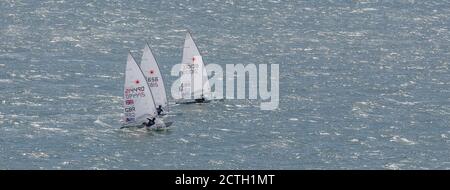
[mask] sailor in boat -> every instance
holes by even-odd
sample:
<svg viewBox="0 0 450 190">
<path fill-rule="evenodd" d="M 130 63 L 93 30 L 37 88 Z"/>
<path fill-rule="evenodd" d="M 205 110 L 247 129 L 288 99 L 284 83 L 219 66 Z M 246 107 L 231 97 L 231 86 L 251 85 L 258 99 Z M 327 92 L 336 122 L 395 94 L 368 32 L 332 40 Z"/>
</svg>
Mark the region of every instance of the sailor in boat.
<svg viewBox="0 0 450 190">
<path fill-rule="evenodd" d="M 155 119 L 157 118 L 149 119 L 151 118 L 147 118 L 148 122 L 144 122 L 143 125 L 147 126 L 145 127 L 150 127 L 155 124 Z"/>
<path fill-rule="evenodd" d="M 162 107 L 160 104 L 159 107 L 157 109 L 157 114 L 160 115 L 161 115 L 161 114 L 163 111 Z"/>
<path fill-rule="evenodd" d="M 205 101 L 205 99 L 203 95 L 204 94 L 202 94 L 200 99 L 195 99 L 196 104 L 197 103 L 201 103 Z"/>
</svg>

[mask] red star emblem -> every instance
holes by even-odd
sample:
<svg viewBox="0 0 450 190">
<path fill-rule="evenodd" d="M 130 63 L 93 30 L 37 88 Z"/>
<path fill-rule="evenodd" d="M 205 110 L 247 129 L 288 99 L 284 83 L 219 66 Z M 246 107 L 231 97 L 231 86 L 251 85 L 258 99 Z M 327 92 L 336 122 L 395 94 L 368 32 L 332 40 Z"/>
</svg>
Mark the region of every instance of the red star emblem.
<svg viewBox="0 0 450 190">
<path fill-rule="evenodd" d="M 141 82 L 139 80 L 135 80 L 135 83 L 138 84 Z"/>
<path fill-rule="evenodd" d="M 154 70 L 150 70 L 149 72 L 150 74 L 154 74 Z"/>
</svg>

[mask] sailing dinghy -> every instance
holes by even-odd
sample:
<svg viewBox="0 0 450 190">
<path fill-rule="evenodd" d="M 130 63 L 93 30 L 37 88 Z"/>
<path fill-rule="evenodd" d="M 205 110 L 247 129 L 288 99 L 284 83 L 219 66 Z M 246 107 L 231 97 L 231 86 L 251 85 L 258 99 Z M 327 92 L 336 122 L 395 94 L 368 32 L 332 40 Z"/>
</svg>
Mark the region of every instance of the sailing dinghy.
<svg viewBox="0 0 450 190">
<path fill-rule="evenodd" d="M 128 55 L 125 76 L 124 92 L 123 103 L 124 110 L 123 127 L 121 128 L 136 127 L 144 127 L 143 123 L 147 122 L 147 118 L 154 118 L 157 116 L 157 112 L 155 104 L 152 93 L 146 81 L 146 79 L 142 71 L 130 53 Z M 170 122 L 165 124 L 161 120 L 157 119 L 154 125 L 149 129 L 161 129 L 169 127 L 172 123 Z"/>
<path fill-rule="evenodd" d="M 202 57 L 189 31 L 186 35 L 184 44 L 182 60 L 181 67 L 181 84 L 179 88 L 179 92 L 182 100 L 177 101 L 178 104 L 201 103 L 205 103 L 211 101 L 211 91 L 207 73 Z"/>
<path fill-rule="evenodd" d="M 165 115 L 168 111 L 168 104 L 165 87 L 162 75 L 160 71 L 160 68 L 147 42 L 143 50 L 143 54 L 140 67 L 145 77 L 151 92 L 153 96 L 154 102 L 157 109 L 161 107 L 162 111 L 159 115 Z"/>
</svg>

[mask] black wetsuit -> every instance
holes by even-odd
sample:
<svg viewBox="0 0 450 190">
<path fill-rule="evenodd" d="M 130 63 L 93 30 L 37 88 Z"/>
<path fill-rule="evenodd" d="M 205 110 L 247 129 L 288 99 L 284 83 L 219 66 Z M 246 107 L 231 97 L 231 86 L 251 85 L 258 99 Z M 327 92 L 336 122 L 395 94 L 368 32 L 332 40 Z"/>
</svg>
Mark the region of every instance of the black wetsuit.
<svg viewBox="0 0 450 190">
<path fill-rule="evenodd" d="M 201 95 L 201 98 L 197 99 L 195 99 L 196 104 L 197 103 L 201 103 L 205 101 L 205 99 L 203 95 Z"/>
<path fill-rule="evenodd" d="M 148 120 L 148 122 L 143 124 L 145 124 L 145 126 L 150 127 L 155 124 L 155 118 L 151 119 L 147 118 Z"/>
<path fill-rule="evenodd" d="M 161 114 L 163 110 L 161 105 L 159 105 L 159 107 L 157 109 L 157 114 L 160 115 L 161 115 Z"/>
<path fill-rule="evenodd" d="M 196 104 L 197 103 L 201 103 L 205 101 L 205 99 L 203 98 L 199 98 L 201 99 L 195 99 Z"/>
</svg>

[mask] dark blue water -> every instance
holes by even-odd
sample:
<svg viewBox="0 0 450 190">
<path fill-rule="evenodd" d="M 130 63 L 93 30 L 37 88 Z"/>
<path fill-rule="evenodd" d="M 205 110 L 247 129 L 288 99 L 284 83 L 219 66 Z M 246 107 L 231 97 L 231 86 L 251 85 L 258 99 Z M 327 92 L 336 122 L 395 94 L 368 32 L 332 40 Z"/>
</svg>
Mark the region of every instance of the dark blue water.
<svg viewBox="0 0 450 190">
<path fill-rule="evenodd" d="M 244 2 L 235 0 L 150 2 L 146 1 L 37 1 L 2 0 L 0 6 L 0 169 L 450 169 L 450 62 L 450 1 L 395 1 L 370 0 L 364 1 L 254 1 Z M 192 31 L 206 63 L 224 64 L 280 64 L 280 108 L 273 111 L 260 111 L 258 100 L 228 100 L 202 105 L 173 106 L 170 110 L 183 114 L 169 119 L 175 122 L 172 131 L 159 133 L 142 130 L 119 130 L 125 63 L 128 49 L 139 59 L 146 40 L 149 42 L 160 65 L 168 86 L 178 78 L 169 75 L 172 66 L 179 63 L 186 29 Z"/>
</svg>

